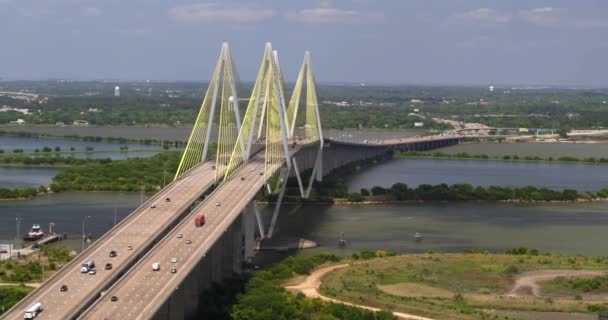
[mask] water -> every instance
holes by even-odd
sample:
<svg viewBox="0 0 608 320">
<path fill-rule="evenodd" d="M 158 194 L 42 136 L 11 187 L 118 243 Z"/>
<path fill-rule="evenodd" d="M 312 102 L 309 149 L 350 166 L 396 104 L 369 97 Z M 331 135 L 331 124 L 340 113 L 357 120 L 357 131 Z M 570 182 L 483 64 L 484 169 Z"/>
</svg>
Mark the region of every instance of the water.
<svg viewBox="0 0 608 320">
<path fill-rule="evenodd" d="M 49 185 L 52 179 L 62 169 L 56 168 L 34 167 L 0 167 L 0 188 L 10 188 L 8 189 L 31 187 L 45 186 Z"/>
<path fill-rule="evenodd" d="M 439 151 L 452 154 L 456 153 L 465 152 L 473 155 L 482 154 L 487 154 L 493 156 L 515 155 L 524 156 L 554 157 L 569 156 L 581 158 L 589 157 L 604 158 L 608 157 L 608 143 L 601 144 L 565 143 L 466 143 L 462 144 L 443 148 Z"/>
<path fill-rule="evenodd" d="M 345 179 L 350 192 L 358 191 L 362 188 L 370 188 L 374 186 L 388 187 L 397 182 L 405 183 L 412 187 L 422 184 L 436 184 L 445 183 L 449 184 L 464 183 L 486 186 L 490 185 L 511 186 L 529 186 L 546 187 L 554 189 L 575 189 L 581 191 L 596 191 L 603 188 L 608 187 L 608 166 L 574 163 L 516 162 L 469 160 L 424 159 L 396 158 L 366 169 Z"/>
<path fill-rule="evenodd" d="M 64 157 L 72 156 L 78 158 L 110 158 L 114 160 L 120 160 L 135 157 L 148 157 L 154 155 L 160 147 L 156 145 L 132 144 L 127 144 L 104 142 L 85 141 L 53 138 L 34 138 L 6 136 L 0 136 L 0 149 L 4 150 L 7 154 L 16 149 L 22 149 L 27 153 L 33 153 L 36 149 L 41 150 L 45 147 L 49 147 L 54 150 L 56 146 L 60 147 L 63 152 L 69 151 L 72 146 L 78 153 L 71 154 L 65 153 L 56 154 Z M 136 152 L 120 151 L 120 148 L 126 146 L 131 150 L 150 150 L 150 152 Z M 85 152 L 88 145 L 98 151 L 117 151 L 115 152 Z M 55 155 L 56 153 L 51 152 L 49 153 L 40 153 L 41 156 Z"/>
<path fill-rule="evenodd" d="M 608 222 L 608 202 L 596 203 L 523 205 L 495 203 L 437 203 L 358 206 L 324 206 L 284 207 L 279 218 L 275 236 L 280 237 L 300 237 L 313 240 L 319 243 L 321 247 L 305 252 L 311 254 L 327 252 L 345 255 L 364 250 L 387 250 L 403 253 L 421 253 L 430 249 L 448 252 L 461 252 L 465 249 L 474 247 L 492 251 L 501 252 L 509 248 L 523 246 L 547 252 L 566 254 L 605 255 L 606 226 Z M 349 244 L 344 248 L 338 248 L 337 241 L 342 231 Z M 414 241 L 412 237 L 418 231 L 424 236 L 421 242 Z M 265 215 L 269 220 L 270 208 L 265 208 Z"/>
<path fill-rule="evenodd" d="M 82 222 L 85 216 L 91 216 L 85 222 L 85 233 L 91 233 L 94 239 L 102 235 L 114 225 L 114 207 L 117 212 L 117 222 L 121 220 L 140 204 L 140 195 L 136 193 L 106 192 L 66 192 L 37 197 L 31 200 L 21 201 L 0 201 L 0 239 L 14 239 L 16 230 L 16 218 L 20 217 L 20 234 L 21 238 L 34 224 L 40 224 L 46 232 L 50 222 L 55 222 L 55 231 L 59 233 L 67 233 L 70 238 L 79 240 L 82 232 Z M 80 241 L 73 242 L 79 247 Z"/>
</svg>

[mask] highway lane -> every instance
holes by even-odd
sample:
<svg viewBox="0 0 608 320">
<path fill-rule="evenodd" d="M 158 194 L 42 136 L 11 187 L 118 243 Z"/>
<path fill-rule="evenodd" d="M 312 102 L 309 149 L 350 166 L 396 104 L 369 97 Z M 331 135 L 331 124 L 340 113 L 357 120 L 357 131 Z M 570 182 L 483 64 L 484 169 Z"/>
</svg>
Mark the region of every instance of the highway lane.
<svg viewBox="0 0 608 320">
<path fill-rule="evenodd" d="M 111 281 L 137 256 L 145 254 L 142 249 L 161 232 L 198 198 L 212 185 L 214 177 L 213 162 L 208 161 L 189 171 L 177 180 L 173 182 L 150 199 L 68 264 L 4 315 L 0 319 L 23 319 L 25 309 L 37 302 L 43 303 L 44 311 L 35 319 L 68 319 L 90 300 L 95 298 L 102 289 L 110 285 Z M 81 264 L 88 259 L 95 260 L 97 275 L 92 275 L 80 273 Z M 109 262 L 113 265 L 112 270 L 105 270 L 104 265 Z M 112 258 L 108 256 L 111 250 L 117 251 L 117 256 Z M 59 290 L 62 285 L 67 285 L 68 289 L 65 293 Z M 157 208 L 151 208 L 151 203 L 155 203 Z M 164 201 L 168 196 L 172 200 L 169 202 Z M 134 248 L 128 251 L 128 245 Z"/>
<path fill-rule="evenodd" d="M 186 218 L 173 230 L 152 250 L 143 258 L 102 297 L 85 312 L 80 319 L 147 319 L 152 317 L 157 310 L 187 276 L 240 214 L 257 193 L 265 184 L 264 176 L 259 174 L 264 170 L 263 155 L 257 155 L 237 171 L 217 189 L 211 194 Z M 197 228 L 194 224 L 194 216 L 200 212 L 204 213 L 206 218 L 205 225 Z M 162 268 L 158 271 L 152 271 L 152 264 L 159 262 Z M 178 269 L 176 274 L 169 272 L 172 267 Z M 119 300 L 111 301 L 111 296 L 116 296 Z M 172 258 L 176 258 L 178 263 L 171 263 Z M 298 147 L 291 150 L 294 154 L 300 147 Z M 186 244 L 186 240 L 190 240 L 191 244 Z M 178 239 L 178 234 L 184 235 Z"/>
</svg>

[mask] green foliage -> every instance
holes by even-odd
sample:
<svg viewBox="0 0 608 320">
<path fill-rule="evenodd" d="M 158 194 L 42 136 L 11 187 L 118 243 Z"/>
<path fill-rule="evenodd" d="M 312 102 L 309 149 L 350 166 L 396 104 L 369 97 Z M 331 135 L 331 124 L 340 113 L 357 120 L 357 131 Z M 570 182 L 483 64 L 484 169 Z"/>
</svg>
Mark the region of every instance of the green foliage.
<svg viewBox="0 0 608 320">
<path fill-rule="evenodd" d="M 45 187 L 41 187 L 39 188 L 16 188 L 14 189 L 0 188 L 0 199 L 16 199 L 31 198 L 35 196 L 39 193 L 43 193 L 47 191 Z"/>
<path fill-rule="evenodd" d="M 260 320 L 265 319 L 293 320 L 304 319 L 308 320 L 331 319 L 350 319 L 354 320 L 363 319 L 395 319 L 390 313 L 383 312 L 375 313 L 365 310 L 340 304 L 333 304 L 305 298 L 301 293 L 295 296 L 283 290 L 282 283 L 294 275 L 307 274 L 316 266 L 328 261 L 339 261 L 338 257 L 326 254 L 310 258 L 296 257 L 291 257 L 267 270 L 258 272 L 248 281 L 243 294 L 238 297 L 238 301 L 232 308 L 231 319 L 238 320 Z"/>
<path fill-rule="evenodd" d="M 587 158 L 578 158 L 570 156 L 564 156 L 555 158 L 551 157 L 543 158 L 539 156 L 522 156 L 516 155 L 490 156 L 486 154 L 470 154 L 466 152 L 452 153 L 420 151 L 410 151 L 406 152 L 397 153 L 398 157 L 412 157 L 435 158 L 458 159 L 497 160 L 512 161 L 535 161 L 558 162 L 577 162 L 601 164 L 608 164 L 608 158 L 595 158 L 591 157 Z"/>
<path fill-rule="evenodd" d="M 119 190 L 122 191 L 139 191 L 143 187 L 145 191 L 153 191 L 162 188 L 164 178 L 168 184 L 173 177 L 173 174 L 176 170 L 181 156 L 180 152 L 167 151 L 148 158 L 134 158 L 102 164 L 93 164 L 69 168 L 61 172 L 54 177 L 51 186 L 52 191 L 76 190 L 99 191 Z"/>
<path fill-rule="evenodd" d="M 22 285 L 20 286 L 0 286 L 0 315 L 2 314 L 2 310 L 6 311 L 26 296 L 30 292 L 34 289 Z"/>
<path fill-rule="evenodd" d="M 491 186 L 485 187 L 479 186 L 475 187 L 469 184 L 458 184 L 450 185 L 444 184 L 434 185 L 422 184 L 415 188 L 409 188 L 406 184 L 400 183 L 396 183 L 389 189 L 378 186 L 372 187 L 372 194 L 380 200 L 421 201 L 496 201 L 510 200 L 533 201 L 573 201 L 578 199 L 580 195 L 576 190 L 567 189 L 562 191 L 558 191 L 545 188 L 538 188 L 533 186 L 514 188 L 509 187 Z M 608 190 L 597 192 L 602 194 L 607 193 L 608 195 Z"/>
<path fill-rule="evenodd" d="M 365 197 L 360 193 L 354 192 L 356 193 L 350 193 L 348 196 L 348 201 L 353 202 L 361 202 L 365 200 Z"/>
</svg>

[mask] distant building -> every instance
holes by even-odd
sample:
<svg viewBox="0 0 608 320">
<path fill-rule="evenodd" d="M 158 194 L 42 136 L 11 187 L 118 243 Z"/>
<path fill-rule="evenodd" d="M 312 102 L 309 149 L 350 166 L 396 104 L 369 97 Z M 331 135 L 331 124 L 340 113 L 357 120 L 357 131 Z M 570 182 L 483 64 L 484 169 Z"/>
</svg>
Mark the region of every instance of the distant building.
<svg viewBox="0 0 608 320">
<path fill-rule="evenodd" d="M 12 124 L 16 124 L 20 125 L 25 124 L 25 121 L 22 119 L 18 119 L 15 121 L 11 121 L 8 123 Z"/>
<path fill-rule="evenodd" d="M 88 126 L 89 124 L 89 122 L 85 120 L 75 120 L 74 122 L 73 120 L 73 125 L 76 126 Z"/>
<path fill-rule="evenodd" d="M 410 103 L 415 104 L 423 104 L 424 102 L 423 100 L 419 99 L 411 99 Z"/>
<path fill-rule="evenodd" d="M 413 110 L 413 112 L 418 113 L 419 112 L 419 108 L 418 110 L 417 108 Z"/>
<path fill-rule="evenodd" d="M 114 90 L 114 96 L 116 97 L 120 97 L 120 87 L 118 86 L 116 86 Z"/>
<path fill-rule="evenodd" d="M 489 86 L 489 91 L 492 92 L 494 91 L 494 86 Z"/>
<path fill-rule="evenodd" d="M 423 127 L 424 123 L 423 125 L 423 122 L 414 122 L 414 127 Z"/>
<path fill-rule="evenodd" d="M 60 127 L 64 127 L 66 125 L 62 122 L 56 122 L 56 124 L 55 125 Z"/>
</svg>

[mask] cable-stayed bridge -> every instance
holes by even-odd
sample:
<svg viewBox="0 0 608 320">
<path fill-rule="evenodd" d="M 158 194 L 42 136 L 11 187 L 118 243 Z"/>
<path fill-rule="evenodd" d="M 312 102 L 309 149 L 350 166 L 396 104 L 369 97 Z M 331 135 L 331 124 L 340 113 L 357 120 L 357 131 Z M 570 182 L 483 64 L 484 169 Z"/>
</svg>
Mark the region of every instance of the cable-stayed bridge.
<svg viewBox="0 0 608 320">
<path fill-rule="evenodd" d="M 306 54 L 291 96 L 287 96 L 277 52 L 267 43 L 250 99 L 244 100 L 238 96 L 238 77 L 228 45 L 224 44 L 173 182 L 160 191 L 5 314 L 1 319 L 23 319 L 25 310 L 39 302 L 44 308 L 35 319 L 183 319 L 195 316 L 198 308 L 198 296 L 213 283 L 242 270 L 243 261 L 253 255 L 254 238 L 272 238 L 289 176 L 297 179 L 301 197 L 308 198 L 315 179 L 319 181 L 333 170 L 350 163 L 380 156 L 395 150 L 425 150 L 460 143 L 460 137 L 443 135 L 378 141 L 346 142 L 324 138 L 323 133 L 310 54 Z M 271 221 L 263 221 L 254 200 L 260 190 L 278 195 Z M 81 272 L 81 263 L 93 259 L 99 268 L 96 276 Z M 217 138 L 215 156 L 210 154 L 210 137 L 215 134 Z M 245 113 L 241 116 L 240 101 L 247 101 Z M 203 214 L 206 221 L 201 225 L 194 221 Z M 157 262 L 161 268 L 155 271 L 151 266 Z M 102 268 L 107 263 L 112 263 L 112 269 Z M 68 291 L 59 290 L 64 284 Z M 117 252 L 115 257 L 110 256 L 111 251 Z M 305 171 L 311 176 L 301 176 Z"/>
</svg>

